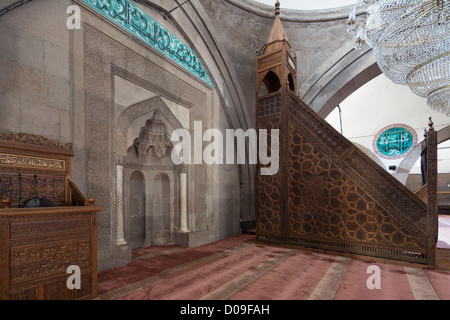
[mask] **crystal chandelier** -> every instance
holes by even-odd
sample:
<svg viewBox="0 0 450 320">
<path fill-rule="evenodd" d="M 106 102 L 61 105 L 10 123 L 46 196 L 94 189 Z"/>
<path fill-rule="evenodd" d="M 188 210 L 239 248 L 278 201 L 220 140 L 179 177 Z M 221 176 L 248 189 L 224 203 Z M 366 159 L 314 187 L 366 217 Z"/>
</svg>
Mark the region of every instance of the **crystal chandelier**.
<svg viewBox="0 0 450 320">
<path fill-rule="evenodd" d="M 430 108 L 450 116 L 450 14 L 450 0 L 359 0 L 357 5 L 350 13 L 347 30 L 355 33 L 355 49 L 361 49 L 365 42 L 372 48 L 374 56 L 382 72 L 395 83 L 408 85 L 415 94 L 427 98 L 427 103 Z M 361 6 L 367 14 L 367 20 L 357 21 L 356 9 Z"/>
</svg>

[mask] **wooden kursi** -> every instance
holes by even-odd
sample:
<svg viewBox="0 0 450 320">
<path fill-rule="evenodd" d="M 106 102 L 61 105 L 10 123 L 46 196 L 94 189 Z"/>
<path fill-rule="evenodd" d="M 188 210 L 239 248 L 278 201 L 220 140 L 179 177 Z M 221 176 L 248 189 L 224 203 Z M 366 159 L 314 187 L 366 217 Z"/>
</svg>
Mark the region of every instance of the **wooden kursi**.
<svg viewBox="0 0 450 320">
<path fill-rule="evenodd" d="M 437 237 L 437 159 L 436 133 L 431 124 L 427 135 L 428 147 L 428 198 L 426 204 L 352 143 L 344 137 L 300 100 L 296 93 L 296 79 L 293 86 L 288 75 L 292 73 L 292 62 L 289 63 L 290 47 L 279 18 L 277 10 L 273 30 L 279 30 L 277 35 L 272 31 L 268 44 L 263 51 L 257 53 L 256 62 L 256 121 L 258 129 L 278 129 L 280 140 L 280 161 L 278 174 L 272 176 L 261 175 L 258 164 L 256 184 L 256 234 L 258 242 L 280 245 L 319 249 L 374 258 L 388 259 L 434 266 Z M 274 52 L 281 52 L 279 61 L 273 60 Z M 263 82 L 268 92 L 263 92 L 261 88 Z"/>
<path fill-rule="evenodd" d="M 0 211 L 0 282 L 1 286 L 0 299 L 5 300 L 25 299 L 30 300 L 64 300 L 91 299 L 97 297 L 97 214 L 102 209 L 95 205 L 92 198 L 86 199 L 71 180 L 71 158 L 74 156 L 71 143 L 64 144 L 44 137 L 23 133 L 2 133 L 0 137 L 0 196 L 2 200 Z M 66 273 L 69 266 L 77 266 L 80 270 L 80 289 L 69 289 L 66 282 L 73 273 Z M 23 207 L 28 198 L 45 198 L 54 203 L 55 207 Z"/>
</svg>

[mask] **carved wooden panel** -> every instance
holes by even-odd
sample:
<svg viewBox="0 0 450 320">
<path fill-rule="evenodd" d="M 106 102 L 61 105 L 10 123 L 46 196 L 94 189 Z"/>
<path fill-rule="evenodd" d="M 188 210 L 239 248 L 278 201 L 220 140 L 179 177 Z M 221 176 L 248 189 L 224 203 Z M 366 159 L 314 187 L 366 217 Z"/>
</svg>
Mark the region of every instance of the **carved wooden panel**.
<svg viewBox="0 0 450 320">
<path fill-rule="evenodd" d="M 24 209 L 20 208 L 4 209 L 0 210 L 1 244 L 2 248 L 0 257 L 1 275 L 0 279 L 1 285 L 0 299 L 69 299 L 94 298 L 96 294 L 97 272 L 97 224 L 96 213 L 100 208 L 96 206 L 81 206 L 79 207 L 33 208 Z M 67 268 L 74 265 L 78 266 L 82 272 L 80 290 L 67 288 L 66 281 L 71 274 L 67 274 Z"/>
<path fill-rule="evenodd" d="M 289 211 L 289 236 L 314 237 L 329 240 L 357 241 L 372 245 L 403 246 L 417 249 L 419 246 L 408 231 L 396 224 L 372 198 L 330 160 L 295 129 L 291 125 L 290 132 L 289 198 L 290 202 Z"/>
<path fill-rule="evenodd" d="M 93 281 L 92 273 L 81 274 L 81 282 L 80 287 L 82 287 L 78 290 L 71 290 L 72 292 L 72 299 L 77 300 L 86 297 L 90 296 L 93 291 L 92 285 Z"/>
<path fill-rule="evenodd" d="M 11 248 L 11 284 L 15 284 L 40 278 L 57 273 L 65 273 L 68 267 L 75 264 L 81 268 L 87 267 L 91 265 L 90 256 L 90 239 L 75 239 L 58 242 L 46 243 L 41 243 Z"/>
<path fill-rule="evenodd" d="M 69 219 L 59 220 L 28 221 L 22 222 L 11 222 L 10 231 L 11 235 L 11 239 L 24 237 L 27 236 L 35 236 L 44 235 L 48 236 L 49 233 L 61 233 L 85 231 L 89 231 L 91 228 L 91 220 L 85 218 L 83 219 L 71 217 Z"/>
<path fill-rule="evenodd" d="M 259 228 L 258 238 L 267 242 L 276 243 L 280 244 L 281 240 L 282 228 L 281 224 L 282 220 L 281 215 L 281 174 L 279 171 L 277 175 L 265 176 L 258 175 L 256 189 L 257 204 L 256 208 L 257 212 L 257 224 Z M 270 141 L 270 130 L 279 128 L 280 122 L 279 96 L 272 100 L 266 100 L 261 103 L 257 111 L 259 116 L 258 129 L 268 129 L 268 141 Z M 268 152 L 270 152 L 271 144 L 268 142 Z"/>
<path fill-rule="evenodd" d="M 59 300 L 63 297 L 67 298 L 67 293 L 66 282 L 62 280 L 52 282 L 44 285 L 44 294 L 45 300 Z"/>
<path fill-rule="evenodd" d="M 30 288 L 12 294 L 10 295 L 10 299 L 13 300 L 36 300 L 37 298 L 37 288 Z"/>
<path fill-rule="evenodd" d="M 0 172 L 0 197 L 9 197 L 13 201 L 11 205 L 17 207 L 20 195 L 21 195 L 20 203 L 22 207 L 26 200 L 33 198 L 37 195 L 37 197 L 42 197 L 51 199 L 58 205 L 63 205 L 65 201 L 65 193 L 66 183 L 65 176 L 37 176 L 36 181 L 36 192 L 35 189 L 35 184 L 33 175 L 22 175 L 20 187 L 19 186 L 19 178 L 17 174 L 4 173 Z"/>
</svg>

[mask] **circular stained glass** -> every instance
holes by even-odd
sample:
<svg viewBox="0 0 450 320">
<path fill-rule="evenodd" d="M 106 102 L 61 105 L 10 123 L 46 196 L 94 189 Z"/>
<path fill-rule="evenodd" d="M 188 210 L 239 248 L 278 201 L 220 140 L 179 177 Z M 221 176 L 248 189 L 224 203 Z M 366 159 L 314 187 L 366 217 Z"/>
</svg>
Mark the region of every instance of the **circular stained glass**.
<svg viewBox="0 0 450 320">
<path fill-rule="evenodd" d="M 378 132 L 373 141 L 373 148 L 376 154 L 385 159 L 398 159 L 406 156 L 416 145 L 418 140 L 417 135 L 414 129 L 409 126 L 402 124 L 394 124 L 384 128 Z"/>
</svg>

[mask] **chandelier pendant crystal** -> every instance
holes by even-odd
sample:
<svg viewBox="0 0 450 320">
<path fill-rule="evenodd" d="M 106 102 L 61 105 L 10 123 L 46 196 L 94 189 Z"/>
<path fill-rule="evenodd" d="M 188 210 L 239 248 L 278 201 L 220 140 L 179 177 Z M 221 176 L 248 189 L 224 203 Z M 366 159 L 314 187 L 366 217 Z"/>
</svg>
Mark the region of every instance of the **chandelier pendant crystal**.
<svg viewBox="0 0 450 320">
<path fill-rule="evenodd" d="M 432 109 L 450 116 L 450 4 L 449 0 L 359 0 L 358 5 L 354 7 L 349 16 L 347 32 L 355 32 L 355 49 L 361 49 L 366 42 L 373 49 L 373 54 L 382 72 L 395 83 L 409 86 L 414 93 L 422 97 L 426 97 L 428 106 Z M 356 12 L 357 7 L 364 7 L 368 19 L 357 21 Z"/>
</svg>

